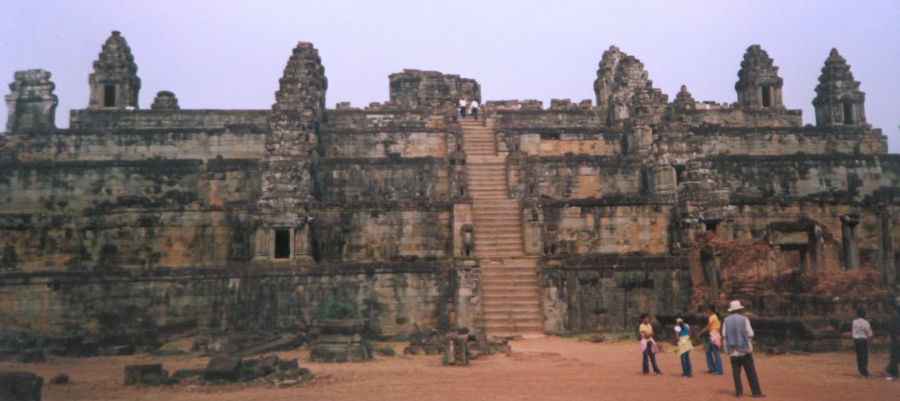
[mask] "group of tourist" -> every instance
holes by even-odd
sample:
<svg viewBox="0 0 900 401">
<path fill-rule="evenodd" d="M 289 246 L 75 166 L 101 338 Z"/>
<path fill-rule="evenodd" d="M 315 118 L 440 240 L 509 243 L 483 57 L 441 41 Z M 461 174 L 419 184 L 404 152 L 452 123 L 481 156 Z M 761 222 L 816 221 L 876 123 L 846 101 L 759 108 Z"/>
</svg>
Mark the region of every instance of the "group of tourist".
<svg viewBox="0 0 900 401">
<path fill-rule="evenodd" d="M 754 332 L 744 306 L 738 300 L 730 301 L 728 310 L 729 316 L 720 322 L 715 305 L 707 306 L 708 323 L 696 336 L 706 335 L 705 354 L 709 374 L 721 375 L 724 373 L 721 356 L 722 352 L 728 353 L 730 359 L 736 396 L 741 397 L 743 393 L 742 370 L 746 372 L 747 379 L 754 397 L 764 397 L 762 392 L 753 358 L 753 347 L 752 340 Z M 866 311 L 860 307 L 857 311 L 857 317 L 852 324 L 851 334 L 854 341 L 857 358 L 857 366 L 860 377 L 869 378 L 868 357 L 869 340 L 873 335 L 872 328 L 866 318 Z M 642 354 L 642 373 L 649 374 L 651 365 L 655 375 L 662 375 L 657 363 L 655 354 L 659 352 L 649 314 L 645 313 L 640 316 L 641 322 L 638 328 L 640 335 L 640 350 Z M 690 355 L 693 348 L 690 326 L 685 322 L 682 314 L 677 314 L 674 328 L 676 352 L 680 358 L 683 378 L 692 377 L 692 369 Z M 900 363 L 900 302 L 896 302 L 893 314 L 889 324 L 890 348 L 890 358 L 886 369 L 886 380 L 896 380 L 898 376 L 898 363 Z"/>
<path fill-rule="evenodd" d="M 471 115 L 474 120 L 478 120 L 479 103 L 477 99 L 473 99 L 470 101 L 462 97 L 459 101 L 459 114 L 462 119 L 466 118 L 467 114 Z"/>
</svg>

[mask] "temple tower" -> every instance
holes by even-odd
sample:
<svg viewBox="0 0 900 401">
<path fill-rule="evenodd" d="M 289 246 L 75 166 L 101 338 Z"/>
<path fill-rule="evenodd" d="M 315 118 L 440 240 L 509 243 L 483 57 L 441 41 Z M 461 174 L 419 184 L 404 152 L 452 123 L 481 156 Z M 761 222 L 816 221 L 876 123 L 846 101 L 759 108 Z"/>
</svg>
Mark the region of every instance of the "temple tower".
<svg viewBox="0 0 900 401">
<path fill-rule="evenodd" d="M 782 96 L 783 79 L 778 76 L 778 67 L 773 65 L 773 59 L 758 45 L 751 45 L 745 52 L 738 75 L 739 79 L 735 85 L 738 97 L 738 102 L 745 108 L 755 109 L 784 108 Z"/>
<path fill-rule="evenodd" d="M 821 127 L 859 125 L 866 123 L 864 104 L 865 104 L 865 93 L 859 90 L 860 82 L 855 80 L 845 60 L 834 47 L 825 61 L 816 90 L 816 96 L 813 101 L 817 126 Z"/>
<path fill-rule="evenodd" d="M 6 96 L 8 111 L 8 117 L 6 131 L 10 133 L 55 129 L 55 113 L 58 102 L 57 96 L 53 92 L 56 86 L 50 79 L 51 75 L 48 71 L 37 69 L 18 71 L 14 73 L 14 82 L 9 85 L 11 93 Z"/>
<path fill-rule="evenodd" d="M 658 121 L 663 112 L 668 101 L 666 96 L 658 89 L 653 87 L 649 75 L 641 61 L 635 57 L 623 52 L 615 46 L 611 46 L 603 54 L 597 70 L 597 77 L 594 83 L 594 87 L 598 109 L 605 114 L 606 124 L 611 127 L 622 127 L 628 120 L 640 117 L 640 123 L 649 123 Z"/>
<path fill-rule="evenodd" d="M 130 49 L 124 37 L 118 31 L 114 31 L 104 44 L 98 58 L 93 64 L 94 71 L 89 75 L 90 95 L 89 109 L 119 109 L 138 108 L 138 97 L 141 85 L 141 81 L 137 74 L 137 67 Z"/>
<path fill-rule="evenodd" d="M 317 147 L 320 123 L 324 118 L 327 82 L 317 49 L 310 43 L 300 42 L 295 48 L 285 68 L 276 97 L 270 122 L 271 130 L 266 139 L 266 147 L 262 162 L 262 192 L 258 202 L 260 218 L 257 234 L 256 258 L 274 261 L 311 260 L 312 256 L 309 239 L 311 218 L 308 214 L 308 206 L 314 201 L 313 188 L 313 165 L 318 154 Z"/>
</svg>

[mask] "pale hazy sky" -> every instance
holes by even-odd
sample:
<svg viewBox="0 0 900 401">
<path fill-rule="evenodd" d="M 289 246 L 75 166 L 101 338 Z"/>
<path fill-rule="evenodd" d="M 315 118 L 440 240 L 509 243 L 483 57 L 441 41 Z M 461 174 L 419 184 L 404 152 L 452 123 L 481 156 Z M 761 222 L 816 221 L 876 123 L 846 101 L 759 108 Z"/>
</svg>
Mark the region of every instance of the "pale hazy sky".
<svg viewBox="0 0 900 401">
<path fill-rule="evenodd" d="M 866 109 L 869 122 L 889 136 L 891 152 L 900 152 L 900 1 L 561 1 L 261 1 L 80 1 L 0 0 L 0 83 L 12 82 L 13 71 L 40 67 L 52 72 L 60 102 L 56 124 L 67 127 L 69 110 L 87 107 L 88 97 L 87 79 L 101 46 L 112 30 L 120 30 L 131 46 L 142 81 L 140 105 L 148 108 L 157 90 L 173 90 L 183 108 L 270 108 L 286 61 L 297 41 L 312 41 L 319 50 L 329 80 L 328 105 L 347 100 L 358 106 L 388 99 L 388 74 L 407 68 L 432 69 L 478 79 L 485 99 L 537 98 L 548 104 L 550 98 L 594 99 L 592 84 L 602 52 L 613 44 L 642 60 L 656 85 L 672 98 L 685 83 L 696 99 L 735 102 L 734 85 L 742 54 L 750 44 L 759 43 L 774 59 L 784 80 L 784 101 L 787 107 L 804 109 L 804 123 L 815 123 L 811 103 L 822 65 L 831 47 L 838 47 L 867 96 Z M 6 112 L 0 114 L 0 127 L 5 127 Z"/>
</svg>

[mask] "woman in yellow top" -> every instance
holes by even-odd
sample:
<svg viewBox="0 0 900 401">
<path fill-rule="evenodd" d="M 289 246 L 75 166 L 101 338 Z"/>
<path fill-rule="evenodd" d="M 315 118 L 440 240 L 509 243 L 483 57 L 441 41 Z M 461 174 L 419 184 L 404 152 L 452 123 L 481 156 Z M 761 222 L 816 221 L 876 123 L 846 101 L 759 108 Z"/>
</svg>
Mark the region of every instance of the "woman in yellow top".
<svg viewBox="0 0 900 401">
<path fill-rule="evenodd" d="M 640 317 L 641 323 L 639 326 L 639 331 L 641 339 L 640 348 L 642 355 L 642 371 L 645 375 L 649 373 L 648 359 L 652 364 L 655 375 L 662 375 L 656 361 L 655 354 L 660 351 L 654 339 L 654 332 L 650 320 L 649 314 L 643 313 Z"/>
<path fill-rule="evenodd" d="M 706 360 L 710 374 L 723 374 L 723 367 L 720 350 L 722 345 L 721 323 L 717 315 L 716 305 L 707 305 L 708 319 L 708 323 L 706 327 L 698 333 L 698 336 L 708 332 L 709 336 L 705 349 Z"/>
</svg>

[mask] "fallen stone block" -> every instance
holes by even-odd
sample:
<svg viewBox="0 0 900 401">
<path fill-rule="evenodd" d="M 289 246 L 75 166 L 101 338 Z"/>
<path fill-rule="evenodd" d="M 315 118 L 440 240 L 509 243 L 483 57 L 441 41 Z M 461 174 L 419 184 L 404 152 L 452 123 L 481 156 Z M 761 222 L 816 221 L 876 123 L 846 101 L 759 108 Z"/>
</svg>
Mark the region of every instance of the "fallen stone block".
<svg viewBox="0 0 900 401">
<path fill-rule="evenodd" d="M 184 379 L 194 377 L 201 377 L 205 374 L 205 369 L 180 369 L 175 371 L 172 375 L 173 378 L 178 379 Z"/>
<path fill-rule="evenodd" d="M 294 370 L 299 369 L 299 362 L 297 358 L 291 359 L 280 359 L 278 365 L 278 369 L 283 370 Z"/>
<path fill-rule="evenodd" d="M 357 362 L 371 359 L 371 352 L 365 344 L 320 344 L 313 347 L 310 354 L 310 359 L 317 362 Z"/>
<path fill-rule="evenodd" d="M 46 362 L 46 357 L 44 351 L 41 349 L 29 349 L 23 351 L 19 353 L 17 358 L 18 362 L 23 363 L 27 363 Z"/>
<path fill-rule="evenodd" d="M 43 378 L 31 372 L 19 371 L 0 371 L 0 400 L 7 401 L 40 401 L 43 382 Z"/>
<path fill-rule="evenodd" d="M 273 339 L 269 339 L 249 345 L 244 349 L 234 354 L 237 356 L 243 356 L 252 355 L 281 350 L 295 349 L 303 344 L 306 339 L 306 335 L 302 333 L 298 334 L 283 336 Z"/>
<path fill-rule="evenodd" d="M 587 338 L 587 342 L 588 341 L 592 343 L 601 343 L 606 341 L 606 337 L 601 334 L 594 334 Z"/>
<path fill-rule="evenodd" d="M 211 357 L 204 373 L 204 378 L 209 381 L 213 381 L 222 380 L 234 382 L 240 378 L 242 365 L 242 359 L 235 357 L 222 355 Z"/>
<path fill-rule="evenodd" d="M 68 375 L 64 373 L 59 373 L 52 378 L 51 377 L 50 383 L 56 385 L 64 385 L 69 383 L 70 379 Z"/>
<path fill-rule="evenodd" d="M 279 365 L 279 360 L 277 355 L 271 355 L 255 359 L 248 359 L 242 360 L 240 371 L 241 380 L 246 381 L 253 380 L 257 378 L 266 376 L 276 371 Z"/>
<path fill-rule="evenodd" d="M 444 356 L 444 361 L 447 365 L 456 366 L 465 366 L 469 364 L 468 343 L 468 335 L 461 335 L 449 334 L 445 337 Z"/>
<path fill-rule="evenodd" d="M 312 374 L 310 370 L 306 368 L 299 368 L 278 372 L 275 377 L 279 380 L 293 380 L 304 381 L 308 380 L 312 378 Z"/>
<path fill-rule="evenodd" d="M 391 347 L 383 347 L 375 350 L 376 354 L 387 357 L 392 357 L 396 355 L 396 351 Z"/>
<path fill-rule="evenodd" d="M 425 353 L 424 349 L 422 347 L 415 345 L 411 345 L 404 348 L 403 353 L 405 355 L 424 355 Z"/>
<path fill-rule="evenodd" d="M 0 348 L 0 361 L 4 361 L 11 358 L 15 357 L 18 355 L 18 351 L 16 349 L 12 348 Z"/>
<path fill-rule="evenodd" d="M 127 355 L 131 355 L 135 353 L 135 347 L 132 345 L 119 345 L 117 346 L 113 346 L 105 348 L 101 352 L 102 355 L 117 356 Z"/>
<path fill-rule="evenodd" d="M 124 369 L 124 385 L 157 385 L 164 384 L 169 376 L 166 371 L 162 369 L 162 364 L 139 364 L 135 365 L 127 365 Z"/>
</svg>

